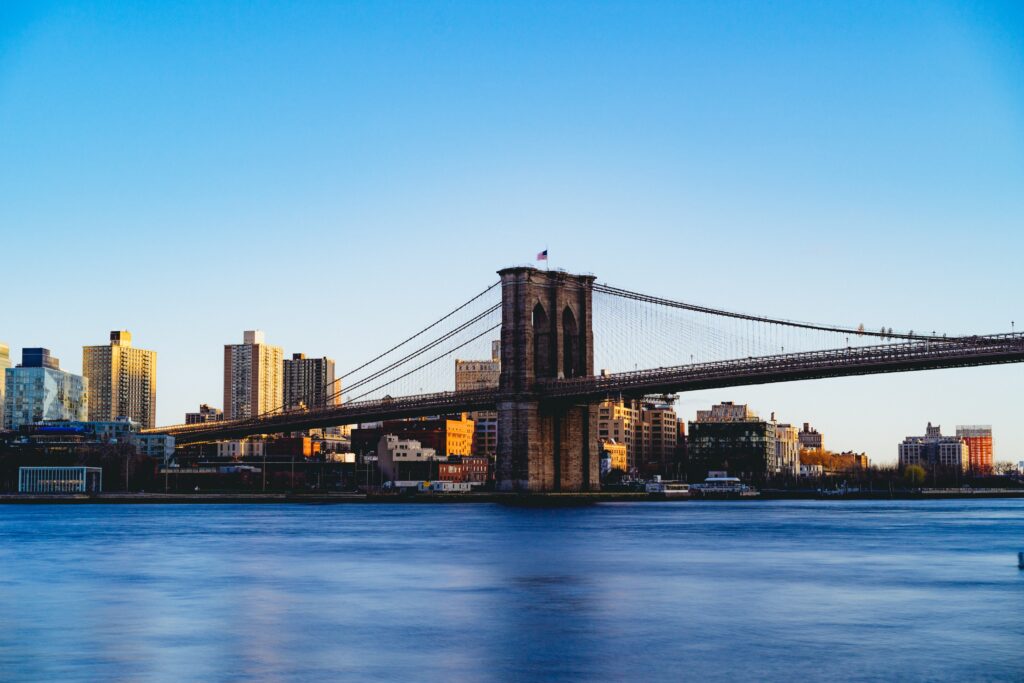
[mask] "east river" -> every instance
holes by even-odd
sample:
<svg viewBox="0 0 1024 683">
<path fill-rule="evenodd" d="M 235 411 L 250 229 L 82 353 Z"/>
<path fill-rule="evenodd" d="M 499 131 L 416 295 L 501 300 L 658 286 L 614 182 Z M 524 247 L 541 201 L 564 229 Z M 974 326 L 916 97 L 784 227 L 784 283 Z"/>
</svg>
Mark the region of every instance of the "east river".
<svg viewBox="0 0 1024 683">
<path fill-rule="evenodd" d="M 818 681 L 1008 681 L 1024 679 L 1024 573 L 1016 567 L 1016 553 L 1024 548 L 1024 500 L 780 502 L 609 504 L 573 509 L 518 509 L 489 504 L 405 505 L 178 505 L 0 506 L 0 680 L 6 681 Z"/>
</svg>

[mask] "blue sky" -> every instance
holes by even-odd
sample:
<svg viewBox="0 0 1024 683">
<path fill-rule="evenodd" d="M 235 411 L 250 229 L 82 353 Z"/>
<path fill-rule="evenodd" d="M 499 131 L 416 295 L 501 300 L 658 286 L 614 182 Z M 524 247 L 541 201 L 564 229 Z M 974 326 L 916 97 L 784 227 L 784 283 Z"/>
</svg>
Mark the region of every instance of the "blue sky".
<svg viewBox="0 0 1024 683">
<path fill-rule="evenodd" d="M 490 283 L 499 267 L 529 261 L 547 245 L 554 266 L 594 273 L 611 284 L 698 303 L 800 319 L 962 331 L 998 331 L 1023 318 L 1021 263 L 1024 229 L 1024 10 L 1020 3 L 899 2 L 827 3 L 550 3 L 6 2 L 0 5 L 0 252 L 4 269 L 0 338 L 16 349 L 43 344 L 78 372 L 83 344 L 104 343 L 109 329 L 130 328 L 138 345 L 160 351 L 158 420 L 172 423 L 201 401 L 220 404 L 222 347 L 255 326 L 287 350 L 330 355 L 347 367 Z M 1014 366 L 812 382 L 687 395 L 680 404 L 684 418 L 708 402 L 731 398 L 793 422 L 816 422 L 832 447 L 865 450 L 878 461 L 895 459 L 895 441 L 934 423 L 994 423 L 997 458 L 1024 460 L 1024 426 L 1017 417 L 1024 368 Z"/>
</svg>

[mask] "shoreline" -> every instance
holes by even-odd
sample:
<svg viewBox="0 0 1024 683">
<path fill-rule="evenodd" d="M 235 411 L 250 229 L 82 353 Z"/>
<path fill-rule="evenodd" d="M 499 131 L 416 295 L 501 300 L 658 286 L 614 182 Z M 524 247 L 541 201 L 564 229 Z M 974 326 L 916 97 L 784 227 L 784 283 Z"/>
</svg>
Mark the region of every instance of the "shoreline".
<svg viewBox="0 0 1024 683">
<path fill-rule="evenodd" d="M 349 493 L 111 493 L 92 494 L 0 494 L 0 505 L 67 504 L 294 504 L 324 505 L 333 504 L 417 504 L 492 503 L 521 507 L 574 507 L 613 502 L 655 502 L 704 503 L 725 501 L 751 503 L 762 501 L 791 500 L 839 501 L 860 500 L 926 500 L 992 498 L 1024 498 L 1024 490 L 1006 489 L 963 491 L 945 489 L 919 492 L 859 492 L 842 495 L 827 495 L 814 491 L 769 491 L 757 496 L 704 498 L 700 497 L 663 497 L 640 492 L 557 493 L 527 494 L 488 492 L 483 493 L 392 495 Z"/>
</svg>

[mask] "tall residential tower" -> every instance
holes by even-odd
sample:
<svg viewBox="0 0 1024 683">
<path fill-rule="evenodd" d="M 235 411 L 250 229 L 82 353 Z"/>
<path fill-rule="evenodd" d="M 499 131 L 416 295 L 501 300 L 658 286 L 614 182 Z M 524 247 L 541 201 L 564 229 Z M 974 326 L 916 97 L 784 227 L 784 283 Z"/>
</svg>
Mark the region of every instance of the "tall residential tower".
<svg viewBox="0 0 1024 683">
<path fill-rule="evenodd" d="M 156 372 L 157 352 L 133 347 L 130 331 L 110 331 L 110 345 L 83 347 L 83 375 L 88 379 L 89 403 L 89 421 L 111 421 L 119 417 L 127 417 L 146 428 L 153 428 L 156 424 Z"/>
<path fill-rule="evenodd" d="M 265 344 L 263 332 L 258 330 L 244 331 L 243 344 L 229 344 L 224 346 L 224 419 L 239 419 L 248 418 L 280 408 L 282 404 L 282 371 L 283 351 L 282 347 Z"/>
<path fill-rule="evenodd" d="M 335 381 L 335 362 L 329 358 L 307 358 L 305 354 L 295 353 L 292 358 L 283 360 L 283 403 L 286 408 L 318 408 L 337 405 L 341 403 L 341 383 Z"/>
</svg>

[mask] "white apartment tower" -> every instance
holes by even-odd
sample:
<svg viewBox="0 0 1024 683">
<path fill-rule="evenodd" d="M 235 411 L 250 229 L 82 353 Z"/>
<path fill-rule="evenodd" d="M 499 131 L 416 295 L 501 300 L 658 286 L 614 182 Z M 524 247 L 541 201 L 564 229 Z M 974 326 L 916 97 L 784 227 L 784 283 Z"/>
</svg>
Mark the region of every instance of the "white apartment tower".
<svg viewBox="0 0 1024 683">
<path fill-rule="evenodd" d="M 265 344 L 264 333 L 258 330 L 244 331 L 243 344 L 227 344 L 224 348 L 224 419 L 242 419 L 256 416 L 282 407 L 283 389 L 282 373 L 283 347 Z"/>
</svg>

